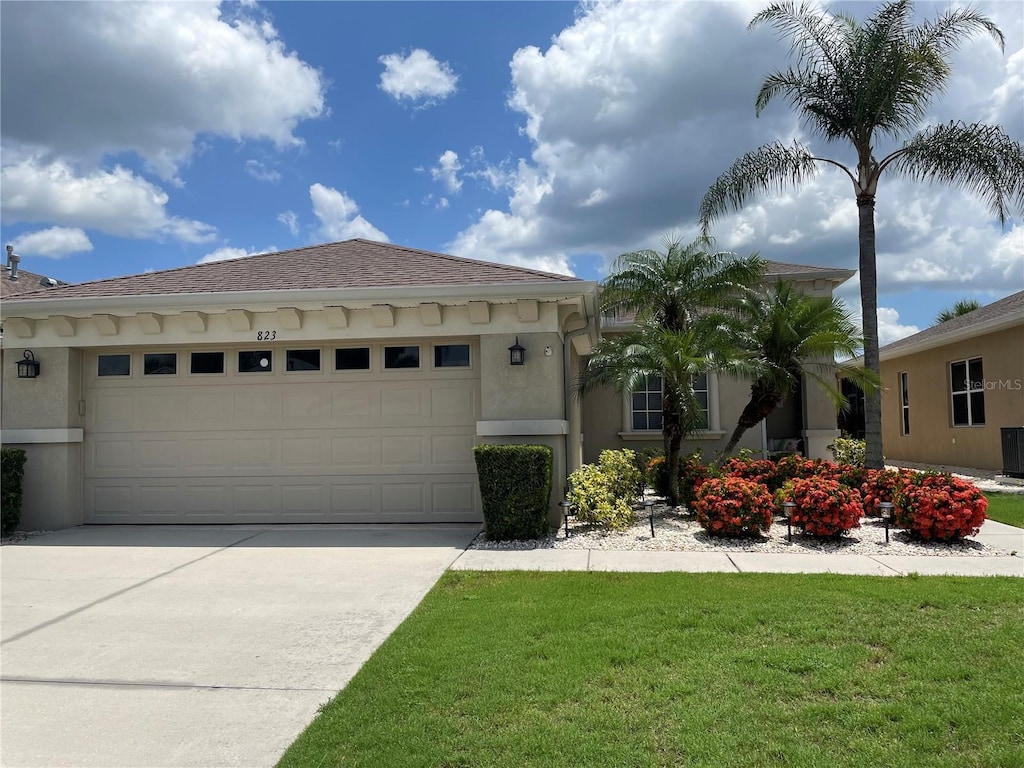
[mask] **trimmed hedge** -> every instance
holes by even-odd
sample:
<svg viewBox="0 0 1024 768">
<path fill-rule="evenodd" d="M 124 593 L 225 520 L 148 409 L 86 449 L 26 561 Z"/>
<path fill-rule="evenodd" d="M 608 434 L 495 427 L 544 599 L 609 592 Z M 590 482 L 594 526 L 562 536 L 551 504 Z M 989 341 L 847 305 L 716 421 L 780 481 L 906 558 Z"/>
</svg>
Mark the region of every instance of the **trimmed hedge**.
<svg viewBox="0 0 1024 768">
<path fill-rule="evenodd" d="M 24 449 L 12 448 L 1 448 L 0 453 L 0 508 L 0 534 L 6 536 L 15 530 L 20 522 L 23 478 L 26 455 Z"/>
<path fill-rule="evenodd" d="M 485 535 L 490 540 L 526 540 L 542 537 L 550 531 L 547 517 L 550 497 L 553 459 L 552 450 L 547 446 L 502 444 L 498 445 L 478 445 L 473 450 L 478 473 L 483 509 Z"/>
</svg>

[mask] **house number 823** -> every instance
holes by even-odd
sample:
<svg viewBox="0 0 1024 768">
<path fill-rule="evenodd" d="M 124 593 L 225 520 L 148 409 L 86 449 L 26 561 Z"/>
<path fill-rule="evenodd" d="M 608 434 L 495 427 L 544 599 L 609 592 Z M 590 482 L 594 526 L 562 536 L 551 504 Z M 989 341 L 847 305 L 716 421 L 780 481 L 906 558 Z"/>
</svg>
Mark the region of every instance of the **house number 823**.
<svg viewBox="0 0 1024 768">
<path fill-rule="evenodd" d="M 257 341 L 271 341 L 276 339 L 276 331 L 272 330 L 268 331 L 257 331 Z"/>
</svg>

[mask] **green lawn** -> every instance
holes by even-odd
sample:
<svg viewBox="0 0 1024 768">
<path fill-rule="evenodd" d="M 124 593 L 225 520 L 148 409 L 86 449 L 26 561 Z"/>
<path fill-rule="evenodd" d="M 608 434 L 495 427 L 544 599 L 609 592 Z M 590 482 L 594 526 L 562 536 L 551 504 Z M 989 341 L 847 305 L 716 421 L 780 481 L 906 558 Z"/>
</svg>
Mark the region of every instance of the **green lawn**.
<svg viewBox="0 0 1024 768">
<path fill-rule="evenodd" d="M 285 754 L 282 766 L 466 766 L 692 766 L 874 766 L 1021 766 L 1024 753 L 1024 697 L 1020 696 L 1024 647 L 1024 580 L 1008 578 L 905 577 L 901 578 L 753 574 L 449 573 Z"/>
<path fill-rule="evenodd" d="M 1017 527 L 1024 528 L 1024 495 L 1020 494 L 998 493 L 985 493 L 988 503 L 987 516 L 993 520 Z"/>
</svg>

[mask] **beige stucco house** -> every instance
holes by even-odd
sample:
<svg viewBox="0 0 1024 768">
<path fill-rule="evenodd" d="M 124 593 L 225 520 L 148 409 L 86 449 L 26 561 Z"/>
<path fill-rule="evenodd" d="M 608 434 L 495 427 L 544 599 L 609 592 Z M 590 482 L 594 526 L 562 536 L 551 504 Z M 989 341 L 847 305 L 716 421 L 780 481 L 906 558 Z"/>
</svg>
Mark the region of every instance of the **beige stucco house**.
<svg viewBox="0 0 1024 768">
<path fill-rule="evenodd" d="M 610 393 L 573 397 L 575 374 L 601 333 L 595 282 L 363 240 L 352 240 L 227 261 L 42 290 L 7 299 L 0 306 L 8 362 L 30 349 L 41 366 L 38 378 L 18 378 L 13 361 L 3 364 L 2 443 L 28 450 L 22 528 L 56 528 L 88 523 L 288 523 L 478 521 L 482 515 L 471 446 L 488 441 L 548 444 L 554 452 L 552 523 L 567 473 L 605 448 L 660 443 L 660 428 L 634 423 L 633 399 Z M 773 429 L 782 437 L 802 437 L 810 455 L 822 455 L 835 432 L 835 412 L 824 397 L 810 388 Z M 711 450 L 720 445 L 747 398 L 745 384 L 712 378 L 707 387 L 709 428 L 696 442 Z M 826 295 L 851 272 L 773 264 L 775 274 L 800 281 L 810 291 Z M 524 365 L 511 365 L 510 346 L 525 349 Z M 752 434 L 747 445 L 762 448 L 762 436 Z"/>
<path fill-rule="evenodd" d="M 967 314 L 939 324 L 881 348 L 883 450 L 887 459 L 926 463 L 938 466 L 955 466 L 1002 470 L 1001 427 L 1024 427 L 1024 290 Z"/>
</svg>

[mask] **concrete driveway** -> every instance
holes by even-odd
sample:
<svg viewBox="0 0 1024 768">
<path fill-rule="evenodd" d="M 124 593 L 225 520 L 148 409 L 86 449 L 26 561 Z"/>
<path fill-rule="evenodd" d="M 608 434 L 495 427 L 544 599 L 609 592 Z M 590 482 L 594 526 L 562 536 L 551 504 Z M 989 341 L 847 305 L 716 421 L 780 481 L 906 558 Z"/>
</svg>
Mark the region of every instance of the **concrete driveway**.
<svg viewBox="0 0 1024 768">
<path fill-rule="evenodd" d="M 225 526 L 83 527 L 38 537 L 1 550 L 2 602 L 0 617 L 0 762 L 6 766 L 269 766 L 406 616 L 479 530 L 478 526 L 393 526 Z"/>
</svg>

